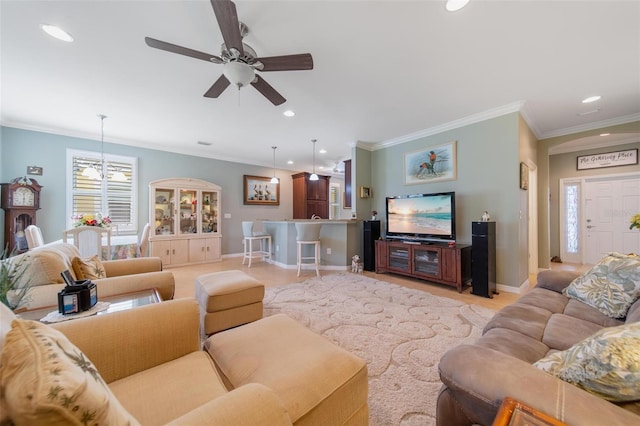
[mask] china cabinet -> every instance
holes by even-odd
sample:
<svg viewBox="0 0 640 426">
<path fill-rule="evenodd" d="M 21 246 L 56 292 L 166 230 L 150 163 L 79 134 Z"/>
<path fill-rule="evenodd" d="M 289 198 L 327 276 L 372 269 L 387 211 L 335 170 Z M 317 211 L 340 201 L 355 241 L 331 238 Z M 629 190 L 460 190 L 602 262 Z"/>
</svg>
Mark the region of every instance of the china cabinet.
<svg viewBox="0 0 640 426">
<path fill-rule="evenodd" d="M 152 181 L 149 185 L 150 201 L 149 222 L 151 226 L 150 239 L 150 250 L 151 256 L 161 257 L 163 265 L 171 266 L 216 261 L 221 261 L 221 243 L 220 214 L 221 188 L 217 185 L 203 180 L 188 178 L 174 178 Z"/>
</svg>

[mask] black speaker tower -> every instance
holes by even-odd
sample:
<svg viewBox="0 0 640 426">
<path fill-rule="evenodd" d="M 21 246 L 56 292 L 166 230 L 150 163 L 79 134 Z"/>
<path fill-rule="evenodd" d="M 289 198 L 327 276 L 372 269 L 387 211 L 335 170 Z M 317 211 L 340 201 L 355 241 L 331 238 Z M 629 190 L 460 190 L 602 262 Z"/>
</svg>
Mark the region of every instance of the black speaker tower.
<svg viewBox="0 0 640 426">
<path fill-rule="evenodd" d="M 476 222 L 472 222 L 472 294 L 490 298 L 497 294 L 496 287 L 496 222 L 489 222 L 480 221 Z"/>
<path fill-rule="evenodd" d="M 375 271 L 375 241 L 380 238 L 380 221 L 376 220 L 369 221 L 364 221 L 363 244 L 364 248 L 363 259 L 363 269 L 367 271 Z"/>
</svg>

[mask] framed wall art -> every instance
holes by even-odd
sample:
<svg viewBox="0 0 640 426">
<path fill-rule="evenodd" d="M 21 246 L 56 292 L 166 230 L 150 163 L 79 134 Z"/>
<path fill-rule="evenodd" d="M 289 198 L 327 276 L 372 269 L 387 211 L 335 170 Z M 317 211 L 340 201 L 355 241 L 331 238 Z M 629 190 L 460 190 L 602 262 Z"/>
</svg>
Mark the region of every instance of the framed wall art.
<svg viewBox="0 0 640 426">
<path fill-rule="evenodd" d="M 371 196 L 371 189 L 368 187 L 361 186 L 360 189 L 360 198 L 370 198 Z"/>
<path fill-rule="evenodd" d="M 243 200 L 245 205 L 280 205 L 280 183 L 271 183 L 271 177 L 264 177 L 248 175 L 244 175 L 244 196 Z"/>
<path fill-rule="evenodd" d="M 596 154 L 580 156 L 577 157 L 577 170 L 582 170 L 629 165 L 633 165 L 638 164 L 638 149 L 632 149 L 628 150 Z"/>
<path fill-rule="evenodd" d="M 457 177 L 456 152 L 456 140 L 445 144 L 430 147 L 416 151 L 405 153 L 404 158 L 404 184 L 406 185 L 430 183 L 449 180 L 455 180 Z"/>
</svg>

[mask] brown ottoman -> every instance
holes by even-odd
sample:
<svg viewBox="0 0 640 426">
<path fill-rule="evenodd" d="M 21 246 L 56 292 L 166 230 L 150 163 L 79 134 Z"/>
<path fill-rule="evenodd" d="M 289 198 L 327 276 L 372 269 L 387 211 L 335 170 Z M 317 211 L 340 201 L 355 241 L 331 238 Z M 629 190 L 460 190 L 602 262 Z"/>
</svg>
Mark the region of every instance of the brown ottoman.
<svg viewBox="0 0 640 426">
<path fill-rule="evenodd" d="M 203 334 L 208 335 L 254 321 L 262 318 L 263 310 L 264 285 L 259 281 L 239 270 L 232 270 L 201 275 L 195 279 L 195 297 L 200 305 L 201 327 Z"/>
</svg>

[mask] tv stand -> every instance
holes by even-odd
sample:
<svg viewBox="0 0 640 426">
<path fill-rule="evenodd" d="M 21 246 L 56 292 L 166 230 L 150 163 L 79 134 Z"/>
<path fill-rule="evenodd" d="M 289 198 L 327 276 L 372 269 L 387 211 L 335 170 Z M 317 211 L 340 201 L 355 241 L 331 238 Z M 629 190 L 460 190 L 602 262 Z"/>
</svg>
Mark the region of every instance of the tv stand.
<svg viewBox="0 0 640 426">
<path fill-rule="evenodd" d="M 376 273 L 384 273 L 388 272 L 395 273 L 451 286 L 457 288 L 458 292 L 462 292 L 463 287 L 471 282 L 471 245 L 465 244 L 458 244 L 450 246 L 446 243 L 409 241 L 389 240 L 376 240 Z"/>
</svg>

